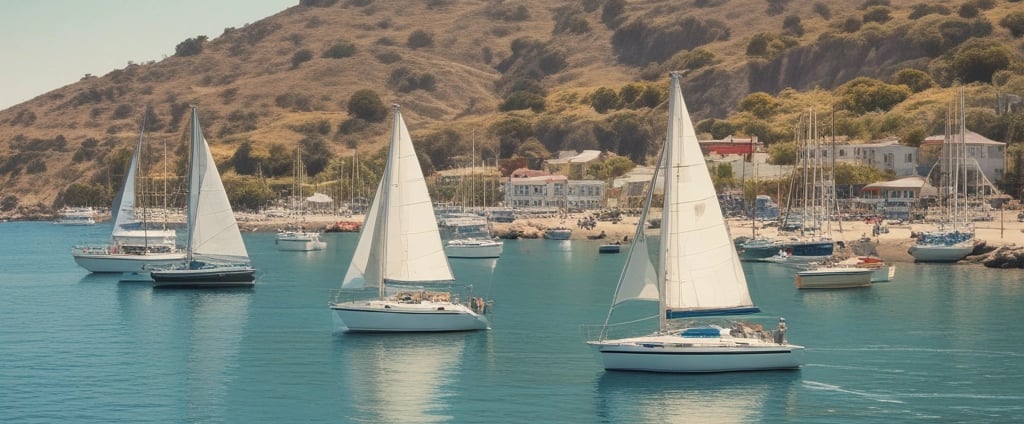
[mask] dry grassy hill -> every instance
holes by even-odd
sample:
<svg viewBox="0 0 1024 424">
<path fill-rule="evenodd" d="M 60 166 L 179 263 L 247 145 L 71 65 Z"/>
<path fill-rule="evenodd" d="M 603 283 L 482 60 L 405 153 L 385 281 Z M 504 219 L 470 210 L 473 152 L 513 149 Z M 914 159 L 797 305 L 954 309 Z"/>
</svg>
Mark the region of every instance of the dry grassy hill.
<svg viewBox="0 0 1024 424">
<path fill-rule="evenodd" d="M 358 123 L 348 113 L 347 102 L 357 90 L 372 89 L 385 104 L 399 103 L 415 138 L 453 130 L 465 145 L 473 133 L 480 150 L 503 151 L 492 125 L 516 116 L 531 125 L 557 125 L 557 131 L 523 135 L 539 139 L 550 150 L 599 144 L 614 111 L 599 114 L 587 99 L 601 87 L 618 91 L 630 83 L 664 88 L 666 70 L 689 65 L 684 90 L 695 118 L 729 119 L 747 94 L 761 90 L 776 96 L 789 87 L 800 93 L 829 90 L 860 75 L 886 80 L 897 70 L 908 67 L 928 70 L 940 84 L 949 85 L 939 58 L 921 51 L 920 43 L 908 41 L 926 20 L 908 18 L 922 3 L 915 0 L 832 2 L 805 0 L 585 0 L 558 2 L 542 0 L 436 0 L 414 1 L 354 0 L 301 0 L 298 5 L 244 27 L 183 41 L 178 54 L 157 62 L 131 65 L 63 87 L 0 112 L 0 211 L 58 206 L 63 192 L 72 182 L 117 186 L 126 153 L 137 137 L 141 113 L 150 105 L 149 138 L 178 147 L 184 138 L 188 104 L 198 104 L 204 129 L 219 162 L 226 164 L 242 143 L 249 143 L 258 154 L 267 155 L 274 143 L 292 147 L 307 137 L 322 138 L 337 157 L 376 152 L 387 142 L 387 121 Z M 529 92 L 542 94 L 544 110 L 502 111 L 502 104 L 526 82 Z M 886 8 L 892 20 L 885 23 L 867 23 L 853 32 L 842 30 L 850 17 L 862 20 L 872 5 Z M 997 7 L 981 7 L 979 15 L 993 23 L 1022 8 L 1019 1 L 993 0 Z M 646 105 L 625 111 L 638 117 L 654 140 L 658 138 L 660 111 Z M 1021 43 L 996 24 L 987 38 L 1009 46 L 1020 62 Z M 785 34 L 767 44 L 770 53 L 755 57 L 747 54 L 751 40 L 761 34 Z M 952 17 L 965 1 L 930 1 L 926 4 L 953 10 Z M 793 31 L 794 16 L 801 31 Z"/>
</svg>

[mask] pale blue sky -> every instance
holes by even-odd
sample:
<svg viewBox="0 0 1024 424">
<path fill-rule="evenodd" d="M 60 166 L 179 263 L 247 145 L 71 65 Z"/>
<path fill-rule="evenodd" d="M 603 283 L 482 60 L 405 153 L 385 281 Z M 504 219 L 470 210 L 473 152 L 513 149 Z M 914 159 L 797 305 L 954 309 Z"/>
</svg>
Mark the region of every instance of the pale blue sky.
<svg viewBox="0 0 1024 424">
<path fill-rule="evenodd" d="M 101 76 L 113 70 L 124 68 L 129 62 L 142 63 L 172 55 L 177 44 L 188 38 L 205 35 L 211 39 L 218 37 L 226 27 L 240 27 L 297 5 L 299 0 L 0 0 L 0 111 L 50 91 L 78 81 L 86 74 Z"/>
</svg>

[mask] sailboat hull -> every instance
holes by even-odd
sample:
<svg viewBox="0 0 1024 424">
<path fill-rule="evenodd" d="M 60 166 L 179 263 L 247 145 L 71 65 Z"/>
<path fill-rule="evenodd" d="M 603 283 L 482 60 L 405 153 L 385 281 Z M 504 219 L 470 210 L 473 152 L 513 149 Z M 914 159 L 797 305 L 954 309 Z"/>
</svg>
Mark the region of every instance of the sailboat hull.
<svg viewBox="0 0 1024 424">
<path fill-rule="evenodd" d="M 464 239 L 450 240 L 445 246 L 445 253 L 448 258 L 499 258 L 503 250 L 503 243 L 498 241 L 488 240 Z"/>
<path fill-rule="evenodd" d="M 488 320 L 464 305 L 442 302 L 403 303 L 390 301 L 374 300 L 330 304 L 337 322 L 345 332 L 448 332 L 485 330 L 491 328 Z"/>
<path fill-rule="evenodd" d="M 916 245 L 912 246 L 908 249 L 908 253 L 914 257 L 916 262 L 957 262 L 973 252 L 974 247 L 973 242 L 950 245 Z"/>
<path fill-rule="evenodd" d="M 93 273 L 104 273 L 145 272 L 150 268 L 174 265 L 181 263 L 185 257 L 184 253 L 129 254 L 108 253 L 105 249 L 79 252 L 73 253 L 74 260 L 81 267 Z"/>
<path fill-rule="evenodd" d="M 803 347 L 786 344 L 778 344 L 751 339 L 740 341 L 731 338 L 695 340 L 675 336 L 661 336 L 649 338 L 638 338 L 590 343 L 598 348 L 605 370 L 614 371 L 637 371 L 671 373 L 702 373 L 798 369 L 800 364 L 797 352 Z"/>
<path fill-rule="evenodd" d="M 796 287 L 802 289 L 828 289 L 851 288 L 868 287 L 871 285 L 874 269 L 854 267 L 833 267 L 802 271 L 798 272 L 795 279 Z"/>
<path fill-rule="evenodd" d="M 171 288 L 175 287 L 182 288 L 223 287 L 253 287 L 255 278 L 255 270 L 250 267 L 216 267 L 214 268 L 190 269 L 177 269 L 157 271 L 152 271 L 150 275 L 154 282 L 152 287 L 159 288 Z"/>
<path fill-rule="evenodd" d="M 278 234 L 275 239 L 275 243 L 278 250 L 285 251 L 314 251 L 326 249 L 326 243 L 320 238 L 319 233 L 302 233 L 289 232 Z"/>
</svg>

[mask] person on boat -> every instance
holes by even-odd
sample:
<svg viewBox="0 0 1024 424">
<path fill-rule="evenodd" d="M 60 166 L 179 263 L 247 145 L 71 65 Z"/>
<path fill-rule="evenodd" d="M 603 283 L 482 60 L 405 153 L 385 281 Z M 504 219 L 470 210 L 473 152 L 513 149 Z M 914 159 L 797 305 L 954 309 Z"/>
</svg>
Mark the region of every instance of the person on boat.
<svg viewBox="0 0 1024 424">
<path fill-rule="evenodd" d="M 785 333 L 787 329 L 787 324 L 786 326 L 785 318 L 780 317 L 778 324 L 778 330 L 775 336 L 775 342 L 779 344 L 784 344 L 785 340 Z"/>
</svg>

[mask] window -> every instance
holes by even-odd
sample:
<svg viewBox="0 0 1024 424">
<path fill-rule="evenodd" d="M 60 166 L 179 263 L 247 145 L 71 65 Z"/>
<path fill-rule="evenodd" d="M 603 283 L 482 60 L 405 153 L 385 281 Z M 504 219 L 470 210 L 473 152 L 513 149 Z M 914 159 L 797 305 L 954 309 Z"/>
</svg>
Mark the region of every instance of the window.
<svg viewBox="0 0 1024 424">
<path fill-rule="evenodd" d="M 905 163 L 912 163 L 913 161 L 913 153 L 907 153 L 905 156 Z"/>
</svg>

